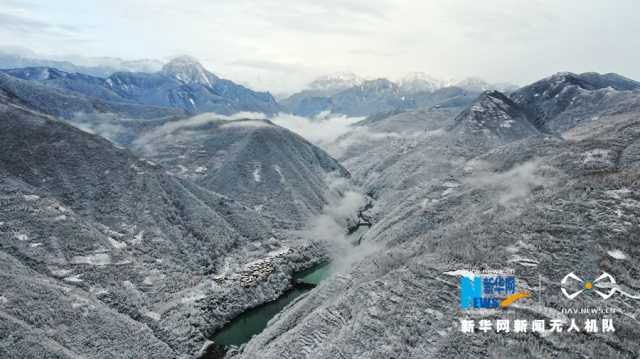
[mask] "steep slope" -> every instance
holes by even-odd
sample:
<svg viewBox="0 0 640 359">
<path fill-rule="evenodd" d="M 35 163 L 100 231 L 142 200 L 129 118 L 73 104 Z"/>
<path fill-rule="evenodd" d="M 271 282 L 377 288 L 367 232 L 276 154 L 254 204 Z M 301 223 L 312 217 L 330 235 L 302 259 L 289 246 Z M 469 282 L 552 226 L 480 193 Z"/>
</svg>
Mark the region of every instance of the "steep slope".
<svg viewBox="0 0 640 359">
<path fill-rule="evenodd" d="M 268 121 L 260 120 L 221 120 L 212 115 L 201 115 L 192 119 L 173 121 L 142 135 L 134 144 L 134 149 L 142 155 L 164 166 L 176 175 L 190 180 L 204 187 L 237 199 L 270 216 L 300 223 L 314 214 L 318 214 L 327 201 L 328 177 L 347 177 L 347 171 L 323 151 L 297 135 Z"/>
<path fill-rule="evenodd" d="M 529 121 L 525 110 L 498 91 L 487 91 L 482 94 L 464 111 L 457 117 L 451 130 L 460 142 L 476 142 L 480 145 L 485 145 L 493 146 L 510 142 L 539 134 L 539 130 Z"/>
<path fill-rule="evenodd" d="M 582 122 L 596 120 L 600 117 L 616 113 L 630 112 L 638 109 L 640 94 L 640 83 L 615 74 L 607 74 L 587 73 L 583 74 L 559 73 L 514 91 L 510 97 L 514 102 L 528 110 L 535 124 L 539 127 L 545 127 L 553 131 L 561 132 L 569 129 Z"/>
<path fill-rule="evenodd" d="M 12 76 L 0 71 L 0 89 L 11 96 L 22 104 L 43 113 L 58 117 L 69 119 L 73 118 L 79 114 L 89 114 L 112 113 L 120 116 L 145 119 L 173 116 L 184 116 L 185 112 L 179 109 L 142 105 L 124 101 L 111 101 L 87 96 L 75 91 L 69 91 L 67 81 L 53 81 L 57 85 L 49 86 L 47 80 L 44 84 L 39 81 L 27 80 Z M 74 88 L 81 90 L 91 87 L 91 92 L 96 92 L 91 85 L 85 87 L 82 83 L 74 83 Z M 46 73 L 51 73 L 50 69 L 40 69 L 38 77 Z M 113 93 L 108 92 L 104 95 L 108 98 L 113 98 Z M 28 78 L 25 73 L 31 73 L 31 69 L 19 74 Z M 79 75 L 82 79 L 87 77 Z M 85 85 L 86 81 L 82 80 Z"/>
<path fill-rule="evenodd" d="M 160 72 L 151 74 L 119 72 L 112 75 L 106 80 L 110 89 L 117 93 L 124 98 L 130 99 L 136 102 L 151 105 L 181 108 L 190 113 L 214 112 L 222 114 L 231 114 L 244 111 L 257 112 L 272 114 L 278 112 L 280 109 L 274 98 L 268 93 L 262 92 L 255 92 L 231 81 L 219 78 L 208 71 L 194 59 L 186 57 L 178 57 L 165 65 Z"/>
<path fill-rule="evenodd" d="M 68 91 L 73 93 L 78 96 L 86 96 L 101 99 L 105 101 L 126 102 L 131 102 L 107 88 L 107 84 L 105 79 L 77 73 L 68 73 L 54 68 L 42 67 L 28 67 L 23 68 L 4 70 L 2 72 L 21 79 L 31 81 L 36 81 L 42 84 L 64 91 Z"/>
<path fill-rule="evenodd" d="M 352 173 L 353 178 L 379 199 L 374 210 L 385 214 L 389 205 L 402 201 L 405 195 L 409 195 L 414 192 L 416 187 L 421 188 L 433 185 L 441 186 L 448 174 L 462 172 L 464 163 L 475 156 L 510 142 L 542 134 L 529 121 L 523 109 L 497 91 L 491 91 L 480 95 L 469 107 L 435 108 L 409 111 L 386 117 L 370 118 L 362 122 L 351 132 L 339 139 L 329 147 L 330 151 Z M 455 182 L 446 185 L 457 186 Z"/>
<path fill-rule="evenodd" d="M 106 140 L 16 104 L 11 94 L 0 91 L 0 245 L 0 265 L 3 269 L 0 302 L 0 350 L 4 357 L 25 357 L 56 354 L 62 358 L 98 358 L 145 357 L 164 358 L 189 357 L 200 349 L 211 332 L 247 308 L 272 300 L 288 288 L 291 271 L 319 258 L 321 251 L 303 250 L 309 243 L 290 234 L 278 221 L 267 218 L 233 198 L 215 193 L 184 179 L 167 174 L 161 166 L 136 158 L 127 150 L 116 148 Z M 254 279 L 249 265 L 258 259 L 270 269 Z M 226 298 L 225 306 L 217 308 L 205 304 L 217 298 Z M 247 278 L 253 278 L 252 284 L 247 285 Z"/>
</svg>

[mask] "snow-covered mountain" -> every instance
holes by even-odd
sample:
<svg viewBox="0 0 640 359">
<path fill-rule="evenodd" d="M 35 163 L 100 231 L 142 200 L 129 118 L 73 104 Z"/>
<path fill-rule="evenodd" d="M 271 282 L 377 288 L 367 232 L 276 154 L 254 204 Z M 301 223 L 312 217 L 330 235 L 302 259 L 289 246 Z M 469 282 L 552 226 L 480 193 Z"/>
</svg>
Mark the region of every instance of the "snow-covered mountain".
<svg viewBox="0 0 640 359">
<path fill-rule="evenodd" d="M 106 78 L 97 77 L 78 73 L 70 73 L 48 67 L 35 67 L 6 70 L 0 70 L 4 73 L 23 80 L 35 82 L 76 97 L 81 97 L 83 101 L 106 101 L 164 108 L 183 111 L 192 114 L 206 112 L 214 112 L 222 114 L 231 114 L 244 111 L 272 114 L 280 111 L 280 107 L 272 96 L 265 92 L 256 92 L 228 80 L 219 78 L 207 70 L 194 59 L 187 57 L 178 57 L 165 65 L 161 71 L 153 73 L 131 72 L 117 72 Z M 74 113 L 57 113 L 66 117 L 72 116 Z M 29 94 L 23 93 L 27 101 Z M 35 91 L 32 96 L 38 96 Z"/>
<path fill-rule="evenodd" d="M 400 79 L 398 83 L 402 90 L 406 93 L 433 92 L 447 86 L 449 84 L 445 81 L 441 80 L 422 72 L 414 72 L 406 75 Z"/>
<path fill-rule="evenodd" d="M 175 58 L 171 61 L 163 66 L 161 70 L 166 75 L 174 78 L 186 84 L 197 84 L 211 87 L 220 79 L 216 76 L 208 71 L 195 59 L 188 56 L 181 56 Z"/>
<path fill-rule="evenodd" d="M 437 79 L 424 73 L 417 72 L 406 75 L 396 83 L 384 78 L 372 80 L 366 80 L 353 76 L 328 76 L 315 81 L 310 84 L 308 89 L 294 94 L 279 102 L 291 113 L 304 116 L 313 116 L 326 111 L 353 116 L 365 116 L 409 109 L 416 109 L 435 106 L 448 107 L 455 107 L 468 104 L 477 96 L 484 91 L 489 90 L 512 91 L 517 87 L 507 84 L 490 84 L 478 78 L 471 78 L 455 83 Z"/>
<path fill-rule="evenodd" d="M 339 179 L 349 178 L 349 174 L 339 163 L 324 152 L 301 137 L 266 120 L 247 119 L 229 120 L 207 114 L 192 118 L 172 121 L 144 132 L 131 145 L 135 152 L 161 165 L 176 176 L 188 179 L 201 186 L 236 199 L 273 218 L 296 225 L 303 224 L 313 216 L 320 214 L 324 206 L 328 204 L 328 178 Z"/>
<path fill-rule="evenodd" d="M 543 126 L 554 131 L 562 131 L 572 128 L 581 122 L 596 120 L 600 117 L 617 113 L 626 113 L 636 111 L 640 105 L 640 82 L 635 81 L 616 74 L 607 74 L 589 73 L 577 74 L 565 72 L 558 73 L 515 91 L 511 96 L 516 103 L 528 109 L 534 122 L 539 126 Z"/>
<path fill-rule="evenodd" d="M 637 300 L 620 295 L 606 300 L 616 331 L 588 336 L 581 334 L 519 335 L 460 331 L 460 319 L 515 318 L 530 320 L 570 320 L 559 284 L 566 273 L 611 273 L 626 290 L 635 294 L 640 220 L 640 83 L 615 74 L 556 74 L 510 93 L 488 89 L 482 81 L 467 81 L 462 87 L 431 87 L 421 75 L 407 88 L 383 78 L 334 87 L 327 83 L 290 100 L 301 111 L 326 110 L 367 117 L 325 148 L 330 154 L 269 120 L 206 114 L 186 116 L 188 106 L 206 109 L 272 108 L 270 98 L 215 76 L 191 58 L 177 58 L 156 73 L 120 73 L 104 78 L 40 67 L 0 72 L 0 350 L 7 357 L 84 357 L 187 358 L 196 355 L 217 329 L 246 310 L 274 300 L 291 288 L 291 273 L 327 258 L 327 248 L 307 226 L 330 209 L 341 214 L 354 208 L 330 207 L 332 199 L 345 195 L 335 183 L 358 183 L 357 189 L 373 201 L 362 208 L 371 227 L 333 256 L 336 273 L 286 307 L 270 321 L 264 331 L 226 354 L 228 358 L 396 358 L 521 357 L 522 351 L 533 357 L 632 357 L 640 351 L 638 322 L 632 313 Z M 500 311 L 462 311 L 459 307 L 459 276 L 472 268 L 513 269 L 518 289 L 532 295 Z M 78 112 L 119 114 L 98 117 L 83 131 L 55 118 Z M 603 305 L 599 297 L 585 292 L 578 305 L 593 308 Z M 330 228 L 330 235 L 344 240 L 346 228 Z M 114 140 L 126 150 L 99 136 L 118 129 Z M 121 117 L 137 113 L 147 120 Z"/>
<path fill-rule="evenodd" d="M 29 67 L 46 67 L 55 68 L 67 72 L 77 72 L 98 77 L 107 77 L 116 72 L 120 71 L 143 72 L 155 72 L 161 69 L 163 62 L 157 60 L 149 59 L 127 60 L 111 57 L 60 56 L 54 57 L 40 55 L 27 49 L 4 47 L 0 47 L 0 69 L 9 69 Z"/>
<path fill-rule="evenodd" d="M 357 86 L 363 83 L 364 79 L 350 72 L 344 72 L 342 73 L 336 73 L 323 76 L 318 78 L 311 82 L 308 86 L 309 90 L 330 94 L 353 87 Z"/>
<path fill-rule="evenodd" d="M 569 303 L 560 290 L 561 280 L 566 273 L 610 273 L 622 283 L 634 283 L 635 258 L 640 254 L 634 240 L 640 226 L 640 191 L 637 186 L 640 167 L 640 110 L 630 103 L 639 104 L 634 83 L 607 75 L 562 75 L 544 80 L 510 96 L 488 91 L 456 116 L 440 108 L 423 109 L 367 120 L 341 141 L 346 148 L 340 161 L 376 200 L 371 211 L 374 224 L 354 251 L 379 248 L 346 270 L 334 276 L 275 318 L 263 333 L 253 338 L 234 358 L 297 358 L 301 352 L 307 358 L 347 357 L 352 358 L 447 358 L 499 356 L 512 359 L 527 351 L 531 356 L 590 357 L 599 352 L 607 356 L 631 357 L 640 350 L 638 343 L 626 340 L 637 333 L 638 321 L 622 313 L 638 304 L 634 299 L 618 295 L 606 303 L 619 314 L 611 314 L 617 331 L 583 341 L 566 335 L 522 336 L 480 332 L 461 333 L 460 319 L 478 320 L 508 316 L 530 320 L 562 319 L 567 327 L 571 317 L 560 314 Z M 459 276 L 475 268 L 513 268 L 520 291 L 528 291 L 533 296 L 504 311 L 461 311 L 459 307 Z M 570 121 L 566 111 L 554 111 L 546 105 L 562 92 L 580 104 L 567 107 L 574 113 L 582 107 L 581 121 Z M 539 123 L 563 130 L 552 135 L 541 133 L 528 116 L 538 113 L 544 120 Z M 599 295 L 581 297 L 579 306 L 596 307 L 602 303 Z M 590 106 L 582 100 L 600 98 L 597 106 Z M 467 128 L 474 141 L 468 141 Z"/>
<path fill-rule="evenodd" d="M 106 80 L 80 74 L 71 74 L 48 68 L 28 68 L 26 69 L 0 71 L 0 89 L 20 103 L 43 113 L 67 119 L 73 118 L 79 114 L 93 114 L 110 113 L 124 117 L 146 119 L 176 116 L 185 116 L 186 112 L 182 109 L 140 104 L 124 99 L 106 86 Z M 43 80 L 28 80 L 32 77 L 38 78 Z"/>
<path fill-rule="evenodd" d="M 208 334 L 245 310 L 272 300 L 290 288 L 291 273 L 323 259 L 322 248 L 291 230 L 301 228 L 303 216 L 320 212 L 329 195 L 341 196 L 329 189 L 331 174 L 343 179 L 348 175 L 336 161 L 295 134 L 264 121 L 220 121 L 210 125 L 161 120 L 138 145 L 149 153 L 163 153 L 159 164 L 134 156 L 130 150 L 119 148 L 107 140 L 40 113 L 0 87 L 0 243 L 2 325 L 1 338 L 19 337 L 1 348 L 11 357 L 53 356 L 70 359 L 80 352 L 83 357 L 109 357 L 164 358 L 192 357 L 206 343 Z M 101 345 L 86 345 L 87 332 L 98 337 Z M 265 270 L 255 275 L 255 262 L 260 262 Z M 221 301 L 225 304 L 212 308 L 207 301 Z M 66 330 L 42 331 L 50 325 Z"/>
<path fill-rule="evenodd" d="M 482 94 L 464 111 L 455 119 L 454 124 L 451 128 L 460 142 L 464 142 L 468 146 L 472 141 L 483 145 L 495 146 L 497 144 L 503 144 L 540 134 L 540 132 L 528 118 L 526 110 L 498 91 L 487 91 Z"/>
</svg>

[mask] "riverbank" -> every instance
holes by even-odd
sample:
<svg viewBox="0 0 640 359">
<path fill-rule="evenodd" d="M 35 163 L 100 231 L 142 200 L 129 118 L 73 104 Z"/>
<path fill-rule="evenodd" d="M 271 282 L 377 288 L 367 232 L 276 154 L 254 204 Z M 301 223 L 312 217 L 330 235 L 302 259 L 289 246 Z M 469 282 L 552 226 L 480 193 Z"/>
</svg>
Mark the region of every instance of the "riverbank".
<svg viewBox="0 0 640 359">
<path fill-rule="evenodd" d="M 290 288 L 275 300 L 247 310 L 232 320 L 215 333 L 211 338 L 212 343 L 201 358 L 210 359 L 222 358 L 228 349 L 234 347 L 238 347 L 249 341 L 254 335 L 258 334 L 264 330 L 271 319 L 297 298 L 303 295 L 311 290 L 329 275 L 331 271 L 329 262 L 323 262 L 305 270 L 300 271 L 292 275 Z"/>
</svg>

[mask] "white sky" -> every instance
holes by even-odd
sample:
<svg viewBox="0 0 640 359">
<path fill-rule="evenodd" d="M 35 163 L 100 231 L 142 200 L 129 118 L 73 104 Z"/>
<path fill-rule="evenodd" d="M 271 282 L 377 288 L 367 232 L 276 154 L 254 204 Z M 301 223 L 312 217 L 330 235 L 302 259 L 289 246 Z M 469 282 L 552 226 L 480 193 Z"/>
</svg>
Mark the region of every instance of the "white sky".
<svg viewBox="0 0 640 359">
<path fill-rule="evenodd" d="M 44 54 L 74 54 L 88 56 L 113 56 L 127 59 L 148 58 L 165 59 L 182 53 L 194 56 L 213 72 L 236 81 L 277 93 L 299 88 L 318 75 L 334 72 L 350 71 L 366 77 L 399 77 L 408 72 L 421 71 L 442 79 L 478 76 L 492 82 L 509 82 L 525 84 L 559 71 L 583 71 L 615 72 L 640 80 L 640 1 L 632 0 L 483 0 L 172 0 L 55 0 L 0 0 L 0 45 L 25 47 Z"/>
</svg>

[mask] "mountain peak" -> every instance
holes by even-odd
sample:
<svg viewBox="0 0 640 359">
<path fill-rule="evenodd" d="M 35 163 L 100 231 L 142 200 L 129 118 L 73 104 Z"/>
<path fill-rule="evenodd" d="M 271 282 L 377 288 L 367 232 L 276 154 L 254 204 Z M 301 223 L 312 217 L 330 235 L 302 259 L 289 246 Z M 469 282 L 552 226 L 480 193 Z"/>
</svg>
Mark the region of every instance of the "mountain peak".
<svg viewBox="0 0 640 359">
<path fill-rule="evenodd" d="M 162 72 L 175 78 L 178 80 L 188 84 L 195 83 L 208 86 L 211 86 L 218 78 L 214 75 L 206 70 L 195 58 L 186 55 L 174 58 L 162 67 Z"/>
<path fill-rule="evenodd" d="M 446 82 L 433 77 L 423 72 L 414 72 L 406 75 L 400 79 L 399 83 L 401 88 L 406 92 L 412 93 L 421 92 L 432 92 L 446 86 Z"/>
<path fill-rule="evenodd" d="M 313 81 L 309 84 L 309 88 L 313 90 L 320 90 L 333 91 L 346 89 L 352 87 L 359 85 L 363 82 L 362 78 L 350 72 L 345 72 L 341 73 L 336 73 L 327 75 L 320 77 Z"/>
<path fill-rule="evenodd" d="M 500 143 L 504 143 L 533 135 L 538 134 L 539 130 L 528 119 L 528 117 L 522 108 L 502 93 L 495 90 L 484 91 L 465 111 L 464 111 L 457 117 L 453 129 L 457 131 L 462 135 L 484 136 L 488 136 L 492 137 Z"/>
<path fill-rule="evenodd" d="M 490 84 L 481 78 L 477 77 L 469 77 L 462 80 L 455 84 L 455 86 L 465 89 L 465 90 L 479 92 L 485 91 L 491 88 Z"/>
</svg>

